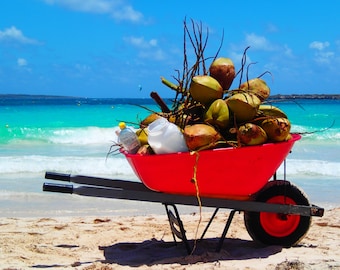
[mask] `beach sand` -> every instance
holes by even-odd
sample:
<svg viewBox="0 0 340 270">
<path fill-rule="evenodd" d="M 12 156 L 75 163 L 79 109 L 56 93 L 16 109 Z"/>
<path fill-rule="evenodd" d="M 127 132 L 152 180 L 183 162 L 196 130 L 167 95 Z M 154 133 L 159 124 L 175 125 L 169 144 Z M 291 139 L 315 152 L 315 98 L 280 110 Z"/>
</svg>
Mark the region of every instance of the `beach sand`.
<svg viewBox="0 0 340 270">
<path fill-rule="evenodd" d="M 221 211 L 214 220 L 203 241 L 197 241 L 195 251 L 192 255 L 188 255 L 183 243 L 174 244 L 166 215 L 156 215 L 125 217 L 88 217 L 18 218 L 2 218 L 0 222 L 0 269 L 131 269 L 249 269 L 274 270 L 293 269 L 340 269 L 340 208 L 326 210 L 323 217 L 313 217 L 311 227 L 307 234 L 297 246 L 289 248 L 284 248 L 277 246 L 262 246 L 252 241 L 244 226 L 243 214 L 236 214 L 224 242 L 222 250 L 218 253 L 214 251 L 228 215 L 228 211 Z M 197 213 L 182 215 L 190 244 L 194 243 L 196 229 L 201 216 Z M 210 216 L 208 212 L 203 212 L 198 234 L 199 238 Z"/>
</svg>

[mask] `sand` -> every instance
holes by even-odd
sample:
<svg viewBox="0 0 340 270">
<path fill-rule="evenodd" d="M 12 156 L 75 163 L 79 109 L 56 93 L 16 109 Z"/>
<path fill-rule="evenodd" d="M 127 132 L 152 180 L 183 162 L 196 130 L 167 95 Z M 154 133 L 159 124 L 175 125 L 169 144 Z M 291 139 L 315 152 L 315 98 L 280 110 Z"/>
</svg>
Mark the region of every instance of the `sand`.
<svg viewBox="0 0 340 270">
<path fill-rule="evenodd" d="M 259 269 L 263 270 L 276 269 L 340 269 L 340 208 L 326 210 L 323 217 L 313 217 L 311 227 L 307 234 L 297 246 L 289 248 L 284 248 L 277 246 L 262 246 L 252 241 L 245 228 L 242 213 L 237 213 L 225 239 L 222 250 L 218 253 L 214 251 L 228 215 L 228 211 L 221 211 L 212 224 L 203 241 L 196 242 L 195 252 L 189 256 L 182 242 L 175 245 L 169 227 L 166 215 L 156 215 L 125 217 L 96 217 L 20 218 L 3 218 L 0 222 L 0 269 L 154 269 Z M 196 229 L 200 219 L 200 214 L 192 214 L 182 215 L 190 244 L 194 243 Z M 201 223 L 199 227 L 199 237 L 209 217 L 209 213 L 203 212 Z"/>
</svg>

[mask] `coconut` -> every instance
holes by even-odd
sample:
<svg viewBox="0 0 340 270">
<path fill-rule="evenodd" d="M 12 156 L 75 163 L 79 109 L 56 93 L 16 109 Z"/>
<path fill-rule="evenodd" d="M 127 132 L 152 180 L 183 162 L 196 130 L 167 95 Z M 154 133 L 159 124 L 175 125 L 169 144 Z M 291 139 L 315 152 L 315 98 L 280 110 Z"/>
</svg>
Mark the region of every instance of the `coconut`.
<svg viewBox="0 0 340 270">
<path fill-rule="evenodd" d="M 267 135 L 265 131 L 259 126 L 255 124 L 249 123 L 247 123 L 239 127 L 239 137 L 241 142 L 246 145 L 257 145 L 265 143 L 267 140 Z"/>
<path fill-rule="evenodd" d="M 241 84 L 239 88 L 240 90 L 249 91 L 259 97 L 260 100 L 263 101 L 269 97 L 270 93 L 270 89 L 267 85 L 265 81 L 260 78 L 255 78 Z"/>
<path fill-rule="evenodd" d="M 286 118 L 278 117 L 280 118 L 270 118 L 263 121 L 261 126 L 265 131 L 268 137 L 271 141 L 277 142 L 289 140 L 290 136 L 290 132 L 291 126 L 290 121 Z"/>
<path fill-rule="evenodd" d="M 235 77 L 235 68 L 233 63 L 231 59 L 229 58 L 228 58 L 221 57 L 214 60 L 209 68 L 210 76 L 216 79 L 220 84 L 224 90 L 228 90 L 230 87 Z"/>
<path fill-rule="evenodd" d="M 141 145 L 147 145 L 148 143 L 148 129 L 146 128 L 141 128 L 136 131 L 136 135 L 137 135 Z"/>
<path fill-rule="evenodd" d="M 280 117 L 284 118 L 288 118 L 286 114 L 283 111 L 276 107 L 272 105 L 265 104 L 261 104 L 259 107 L 258 112 L 260 117 L 263 116 Z"/>
<path fill-rule="evenodd" d="M 193 99 L 205 105 L 207 105 L 211 104 L 214 100 L 222 98 L 223 94 L 223 89 L 222 87 L 217 80 L 210 76 L 206 75 L 198 75 L 193 77 L 190 86 L 189 91 Z"/>
<path fill-rule="evenodd" d="M 155 154 L 153 150 L 150 146 L 151 145 L 146 144 L 144 145 L 142 145 L 137 152 L 137 154 L 144 155 L 150 155 Z"/>
<path fill-rule="evenodd" d="M 196 124 L 192 125 L 187 125 L 184 129 L 183 134 L 189 151 L 194 151 L 199 150 L 203 148 L 205 149 L 209 149 L 214 148 L 217 142 L 223 139 L 221 135 L 217 132 L 215 128 L 209 125 L 205 124 Z"/>
<path fill-rule="evenodd" d="M 157 119 L 161 117 L 160 114 L 157 113 L 153 113 L 149 115 L 144 119 L 140 122 L 140 127 L 143 128 L 147 127 L 148 125 Z"/>
<path fill-rule="evenodd" d="M 211 104 L 209 108 L 204 115 L 204 120 L 205 122 L 217 127 L 221 129 L 224 129 L 228 127 L 229 123 L 229 109 L 224 99 L 217 99 Z"/>
<path fill-rule="evenodd" d="M 183 128 L 187 123 L 190 119 L 190 118 L 187 114 L 181 113 L 177 114 L 174 114 L 169 116 L 168 121 L 175 124 L 181 128 Z"/>
<path fill-rule="evenodd" d="M 247 122 L 255 117 L 257 113 L 257 111 L 261 103 L 260 99 L 255 95 L 251 93 L 236 93 L 227 99 L 226 101 L 229 108 L 234 114 L 235 119 L 236 118 L 237 122 L 244 123 L 242 122 Z"/>
</svg>

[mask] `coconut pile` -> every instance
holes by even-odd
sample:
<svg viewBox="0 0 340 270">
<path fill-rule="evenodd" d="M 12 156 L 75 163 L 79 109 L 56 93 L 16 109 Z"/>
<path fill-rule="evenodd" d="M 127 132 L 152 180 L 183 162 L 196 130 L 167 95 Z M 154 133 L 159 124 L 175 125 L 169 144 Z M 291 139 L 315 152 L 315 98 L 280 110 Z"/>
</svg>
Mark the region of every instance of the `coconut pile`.
<svg viewBox="0 0 340 270">
<path fill-rule="evenodd" d="M 283 111 L 276 107 L 265 102 L 270 95 L 270 89 L 265 81 L 261 78 L 254 78 L 244 82 L 237 89 L 229 90 L 236 75 L 233 61 L 229 58 L 221 57 L 216 59 L 210 64 L 209 73 L 205 75 L 197 75 L 192 77 L 189 89 L 185 100 L 176 108 L 167 112 L 155 112 L 151 114 L 140 123 L 140 129 L 136 131 L 142 146 L 139 153 L 144 154 L 152 154 L 153 152 L 148 143 L 148 125 L 158 118 L 163 117 L 177 125 L 183 134 L 189 151 L 195 151 L 225 147 L 240 147 L 263 144 L 267 142 L 279 142 L 289 140 L 291 137 L 290 131 L 291 125 L 286 115 Z"/>
<path fill-rule="evenodd" d="M 249 47 L 244 51 L 241 68 L 237 73 L 232 59 L 225 57 L 219 57 L 219 50 L 214 57 L 204 58 L 204 51 L 208 38 L 203 39 L 203 30 L 199 24 L 192 23 L 194 29 L 191 33 L 185 22 L 184 55 L 184 62 L 182 76 L 178 73 L 175 84 L 164 78 L 161 78 L 162 83 L 175 91 L 176 95 L 172 102 L 172 107 L 168 108 L 166 104 L 156 92 L 152 92 L 151 96 L 160 107 L 161 112 L 153 112 L 138 124 L 140 128 L 136 132 L 141 143 L 140 154 L 155 154 L 148 142 L 148 126 L 158 118 L 162 117 L 175 124 L 182 133 L 189 151 L 197 151 L 225 147 L 243 147 L 263 144 L 269 142 L 281 142 L 291 139 L 290 129 L 291 125 L 286 114 L 281 110 L 269 103 L 270 89 L 263 77 L 268 71 L 257 77 L 248 79 L 248 70 L 245 66 L 246 58 L 246 52 Z M 192 66 L 188 65 L 186 40 L 190 40 L 193 50 L 196 55 L 196 61 Z M 238 88 L 230 89 L 236 77 L 240 77 Z M 242 80 L 244 70 L 247 70 L 246 81 Z"/>
</svg>

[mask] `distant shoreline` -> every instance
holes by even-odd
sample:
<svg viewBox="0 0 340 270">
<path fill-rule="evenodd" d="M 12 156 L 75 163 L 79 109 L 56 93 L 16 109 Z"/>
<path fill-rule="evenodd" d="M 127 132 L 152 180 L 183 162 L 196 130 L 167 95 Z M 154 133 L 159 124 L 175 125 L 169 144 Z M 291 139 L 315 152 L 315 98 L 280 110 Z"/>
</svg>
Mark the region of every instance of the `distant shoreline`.
<svg viewBox="0 0 340 270">
<path fill-rule="evenodd" d="M 273 99 L 328 99 L 339 100 L 340 98 L 340 94 L 294 94 L 286 95 L 276 94 L 278 95 L 273 95 L 268 98 Z"/>
<path fill-rule="evenodd" d="M 274 100 L 278 99 L 281 100 L 286 99 L 284 100 L 291 99 L 325 99 L 340 100 L 340 94 L 289 94 L 285 95 L 281 94 L 277 94 L 275 95 L 271 95 L 268 99 Z M 66 96 L 50 95 L 40 95 L 18 94 L 0 94 L 0 99 L 88 99 L 85 97 Z M 129 98 L 115 98 L 111 97 L 113 98 L 88 98 L 91 99 L 131 99 Z M 147 97 L 144 99 L 152 99 L 148 97 Z M 168 97 L 167 97 L 163 99 L 168 99 Z M 135 98 L 130 98 L 133 99 Z"/>
</svg>

